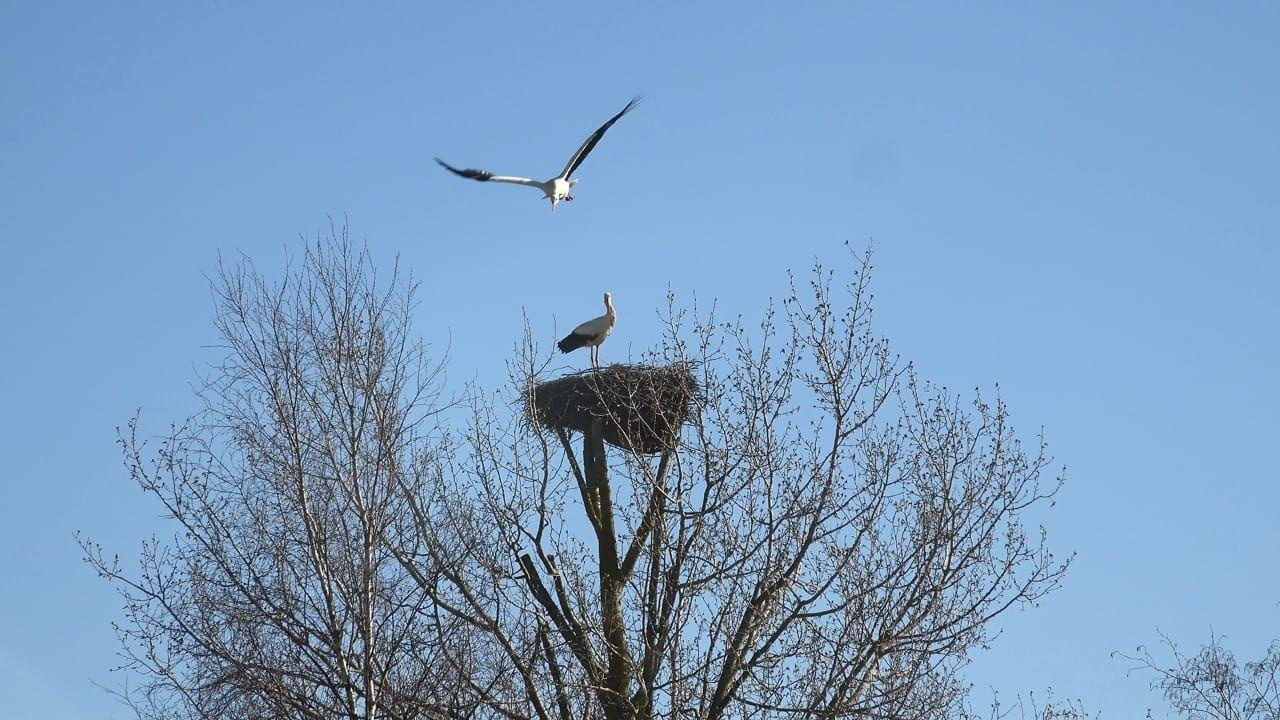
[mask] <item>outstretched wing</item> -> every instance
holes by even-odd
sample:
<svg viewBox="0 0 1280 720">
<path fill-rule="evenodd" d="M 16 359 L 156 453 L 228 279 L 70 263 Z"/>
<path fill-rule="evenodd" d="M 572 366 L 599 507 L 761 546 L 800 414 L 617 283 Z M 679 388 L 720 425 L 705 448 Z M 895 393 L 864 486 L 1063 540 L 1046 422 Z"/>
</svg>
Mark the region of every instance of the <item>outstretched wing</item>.
<svg viewBox="0 0 1280 720">
<path fill-rule="evenodd" d="M 455 168 L 438 158 L 434 158 L 438 164 L 458 176 L 479 181 L 491 181 L 533 186 L 540 185 L 537 181 L 527 178 L 512 176 L 498 176 L 487 170 L 467 169 Z"/>
<path fill-rule="evenodd" d="M 597 144 L 607 131 L 617 120 L 630 111 L 641 101 L 641 95 L 632 98 L 626 106 L 601 126 L 590 136 L 585 141 L 569 160 L 559 177 L 567 180 L 577 169 Z"/>
</svg>

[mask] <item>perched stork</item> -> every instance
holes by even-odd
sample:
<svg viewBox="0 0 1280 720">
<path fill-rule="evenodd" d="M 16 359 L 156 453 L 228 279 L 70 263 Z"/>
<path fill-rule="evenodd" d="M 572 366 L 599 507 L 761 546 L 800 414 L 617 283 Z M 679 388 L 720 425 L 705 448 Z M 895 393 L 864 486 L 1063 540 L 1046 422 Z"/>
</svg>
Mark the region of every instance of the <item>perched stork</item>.
<svg viewBox="0 0 1280 720">
<path fill-rule="evenodd" d="M 568 202 L 574 199 L 570 192 L 579 179 L 569 177 L 574 173 L 612 125 L 619 119 L 634 108 L 641 98 L 637 95 L 623 109 L 612 117 L 587 138 L 569 160 L 559 175 L 545 181 L 539 181 L 522 177 L 496 175 L 487 170 L 467 169 L 455 168 L 437 157 L 436 162 L 449 171 L 462 177 L 476 180 L 509 183 L 529 186 L 539 189 L 551 203 L 552 213 L 560 201 Z"/>
<path fill-rule="evenodd" d="M 611 332 L 616 322 L 616 313 L 611 301 L 611 294 L 607 292 L 603 296 L 606 310 L 605 314 L 580 324 L 568 335 L 560 341 L 557 346 L 562 353 L 567 353 L 587 345 L 590 350 L 592 367 L 599 367 L 599 347 Z"/>
</svg>

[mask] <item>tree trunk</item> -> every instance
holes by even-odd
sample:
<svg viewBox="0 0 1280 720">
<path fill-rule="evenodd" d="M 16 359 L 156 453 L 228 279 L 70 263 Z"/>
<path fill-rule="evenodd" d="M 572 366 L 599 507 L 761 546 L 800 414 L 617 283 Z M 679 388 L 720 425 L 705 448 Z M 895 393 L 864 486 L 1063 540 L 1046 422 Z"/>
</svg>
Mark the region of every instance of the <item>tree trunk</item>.
<svg viewBox="0 0 1280 720">
<path fill-rule="evenodd" d="M 596 419 L 583 437 L 584 469 L 589 502 L 593 502 L 600 521 L 598 541 L 601 613 L 607 656 L 606 671 L 600 697 L 606 720 L 631 720 L 635 715 L 630 698 L 630 687 L 633 664 L 627 643 L 622 608 L 622 596 L 625 580 L 619 561 L 607 459 L 604 447 L 601 421 Z"/>
</svg>

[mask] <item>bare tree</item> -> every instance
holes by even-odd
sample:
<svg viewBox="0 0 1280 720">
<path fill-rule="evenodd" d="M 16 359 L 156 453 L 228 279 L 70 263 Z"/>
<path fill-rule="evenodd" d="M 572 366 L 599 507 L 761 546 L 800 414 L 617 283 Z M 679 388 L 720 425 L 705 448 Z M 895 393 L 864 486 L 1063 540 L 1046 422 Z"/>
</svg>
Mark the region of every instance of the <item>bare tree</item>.
<svg viewBox="0 0 1280 720">
<path fill-rule="evenodd" d="M 124 441 L 130 471 L 180 524 L 180 536 L 146 548 L 140 577 L 124 572 L 90 546 L 91 561 L 124 593 L 126 666 L 146 681 L 135 696 L 141 714 L 157 717 L 463 717 L 552 720 L 682 718 L 962 718 L 968 687 L 958 674 L 971 653 L 992 640 L 994 618 L 1015 605 L 1032 604 L 1057 586 L 1068 563 L 1054 559 L 1034 521 L 1059 488 L 1039 439 L 1025 450 L 1000 400 L 961 397 L 919 379 L 871 329 L 870 261 L 858 255 L 844 280 L 821 266 L 756 325 L 720 321 L 712 310 L 667 304 L 664 339 L 643 364 L 692 374 L 699 392 L 677 437 L 656 451 L 617 437 L 617 417 L 596 417 L 580 431 L 544 424 L 526 414 L 526 400 L 551 374 L 551 360 L 526 331 L 501 392 L 470 388 L 456 432 L 424 431 L 439 404 L 437 373 L 408 335 L 409 294 L 401 285 L 377 286 L 365 257 L 343 243 L 311 251 L 285 284 L 271 287 L 251 271 L 224 272 L 218 280 L 219 322 L 229 357 L 206 387 L 207 412 L 152 452 L 128 435 Z M 585 377 L 608 385 L 609 367 Z"/>
<path fill-rule="evenodd" d="M 1101 713 L 1093 713 L 1087 710 L 1080 699 L 1063 699 L 1056 696 L 1051 687 L 1040 698 L 1033 692 L 1017 696 L 1013 704 L 1005 704 L 993 690 L 989 709 L 985 714 L 966 707 L 956 716 L 957 720 L 1039 720 L 1096 720 L 1101 717 Z"/>
<path fill-rule="evenodd" d="M 1159 658 L 1144 646 L 1139 646 L 1134 655 L 1116 653 L 1121 657 L 1138 663 L 1134 669 L 1154 673 L 1150 688 L 1160 691 L 1177 715 L 1193 720 L 1280 720 L 1280 640 L 1273 640 L 1260 660 L 1239 664 L 1231 650 L 1224 646 L 1222 637 L 1211 633 L 1209 641 L 1193 654 L 1184 653 L 1173 639 L 1161 632 L 1161 641 L 1167 651 L 1166 659 Z"/>
<path fill-rule="evenodd" d="M 143 718 L 416 718 L 452 710 L 454 675 L 422 637 L 448 635 L 450 626 L 434 627 L 428 593 L 386 551 L 386 541 L 407 532 L 405 492 L 434 443 L 423 425 L 438 411 L 440 365 L 429 362 L 408 328 L 413 290 L 395 273 L 380 283 L 366 253 L 353 246 L 344 232 L 310 246 L 284 282 L 271 285 L 247 261 L 221 269 L 214 281 L 215 319 L 226 353 L 201 389 L 204 411 L 151 449 L 138 439 L 135 420 L 121 439 L 128 471 L 180 527 L 177 536 L 145 545 L 137 572 L 127 572 L 89 541 L 81 541 L 91 564 L 120 588 L 127 615 L 118 628 L 129 678 L 141 682 L 122 693 Z"/>
<path fill-rule="evenodd" d="M 655 455 L 605 447 L 604 417 L 581 433 L 580 445 L 565 427 L 541 431 L 520 415 L 521 398 L 546 377 L 550 361 L 528 337 L 511 368 L 511 393 L 495 396 L 475 393 L 465 448 L 438 474 L 452 478 L 452 494 L 411 498 L 419 542 L 396 549 L 402 564 L 445 568 L 424 584 L 439 611 L 466 624 L 469 648 L 485 648 L 466 680 L 469 700 L 507 718 L 725 718 L 820 717 L 925 718 L 954 714 L 967 689 L 957 674 L 970 652 L 992 638 L 991 620 L 1015 604 L 1033 603 L 1056 586 L 1066 568 L 1045 547 L 1043 530 L 1029 532 L 1023 519 L 1035 506 L 1049 504 L 1061 481 L 1041 477 L 1047 463 L 1042 442 L 1024 452 L 1001 402 L 976 397 L 966 404 L 946 390 L 921 382 L 870 329 L 869 263 L 857 256 L 851 279 L 841 284 L 823 268 L 755 328 L 668 306 L 665 342 L 646 359 L 652 366 L 692 368 L 701 387 L 696 407 L 679 443 Z"/>
</svg>

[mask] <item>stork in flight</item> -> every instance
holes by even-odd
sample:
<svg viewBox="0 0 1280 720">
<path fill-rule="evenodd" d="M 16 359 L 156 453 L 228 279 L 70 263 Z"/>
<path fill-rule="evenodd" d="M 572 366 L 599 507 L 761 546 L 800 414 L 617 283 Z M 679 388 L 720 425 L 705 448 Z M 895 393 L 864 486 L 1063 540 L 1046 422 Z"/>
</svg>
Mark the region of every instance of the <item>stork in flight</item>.
<svg viewBox="0 0 1280 720">
<path fill-rule="evenodd" d="M 482 181 L 490 181 L 525 185 L 539 189 L 551 203 L 552 213 L 560 201 L 568 202 L 574 199 L 571 192 L 578 179 L 569 177 L 574 173 L 612 125 L 637 105 L 641 98 L 637 95 L 619 112 L 612 117 L 587 138 L 569 160 L 559 175 L 545 181 L 538 181 L 523 177 L 496 175 L 487 170 L 467 169 L 455 168 L 437 157 L 436 162 L 451 172 L 462 177 Z"/>
<path fill-rule="evenodd" d="M 592 367 L 599 367 L 599 347 L 611 332 L 616 322 L 616 313 L 611 301 L 611 294 L 607 292 L 603 295 L 606 310 L 605 314 L 580 324 L 568 335 L 560 341 L 557 346 L 562 353 L 567 353 L 587 345 L 590 350 Z"/>
</svg>

